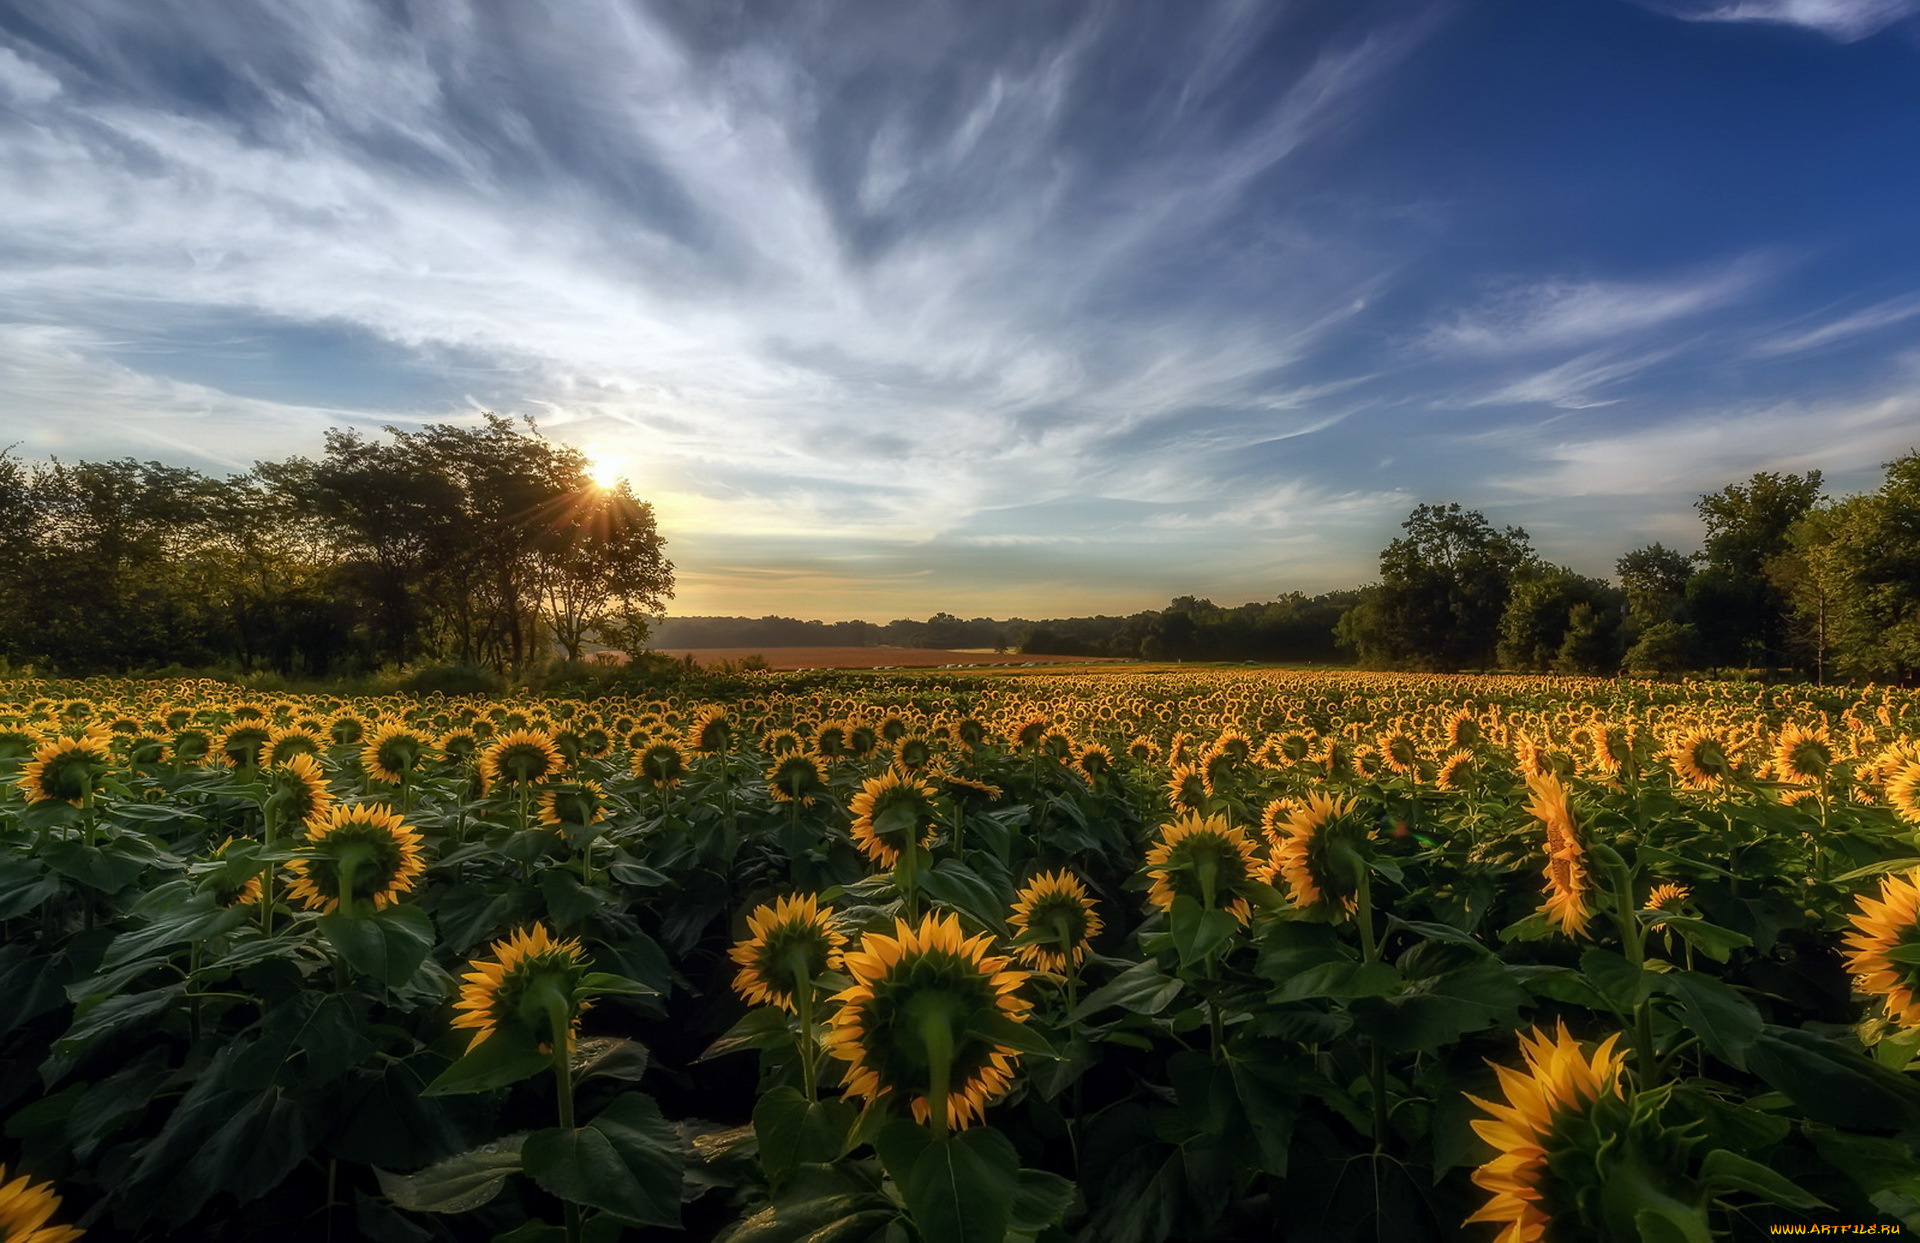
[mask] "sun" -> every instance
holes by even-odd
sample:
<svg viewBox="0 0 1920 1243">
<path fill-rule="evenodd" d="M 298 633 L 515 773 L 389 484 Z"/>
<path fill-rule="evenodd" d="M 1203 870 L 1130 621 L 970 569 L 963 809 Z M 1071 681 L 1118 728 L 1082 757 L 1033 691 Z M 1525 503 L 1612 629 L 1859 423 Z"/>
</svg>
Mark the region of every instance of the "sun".
<svg viewBox="0 0 1920 1243">
<path fill-rule="evenodd" d="M 626 458 L 598 446 L 589 446 L 584 450 L 587 460 L 586 473 L 593 486 L 602 490 L 614 490 L 623 478 L 621 470 Z"/>
</svg>

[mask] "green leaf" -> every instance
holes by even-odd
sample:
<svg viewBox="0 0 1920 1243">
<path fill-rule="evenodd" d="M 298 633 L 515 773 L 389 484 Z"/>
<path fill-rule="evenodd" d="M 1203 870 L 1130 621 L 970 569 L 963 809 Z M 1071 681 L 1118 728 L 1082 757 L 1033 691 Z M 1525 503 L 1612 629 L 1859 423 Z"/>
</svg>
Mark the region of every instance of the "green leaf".
<svg viewBox="0 0 1920 1243">
<path fill-rule="evenodd" d="M 1871 1131 L 1895 1131 L 1920 1122 L 1920 1088 L 1908 1077 L 1880 1066 L 1858 1050 L 1805 1030 L 1767 1025 L 1748 1051 L 1748 1069 L 1791 1099 L 1810 1119 L 1839 1126 Z"/>
<path fill-rule="evenodd" d="M 97 1043 L 110 1037 L 142 1029 L 155 1023 L 173 1010 L 185 992 L 184 985 L 173 985 L 165 988 L 111 997 L 76 1009 L 76 1020 L 65 1034 L 54 1042 L 51 1055 L 41 1067 L 43 1082 L 50 1088 L 78 1065 Z"/>
<path fill-rule="evenodd" d="M 591 1037 L 580 1039 L 574 1046 L 571 1061 L 571 1074 L 577 1084 L 595 1076 L 627 1082 L 637 1082 L 642 1078 L 650 1063 L 650 1053 L 645 1045 L 631 1039 L 612 1037 Z"/>
<path fill-rule="evenodd" d="M 1386 963 L 1365 964 L 1348 960 L 1340 960 L 1306 968 L 1282 982 L 1268 998 L 1275 1003 L 1322 998 L 1342 999 L 1387 996 L 1399 991 L 1404 983 L 1398 971 Z"/>
<path fill-rule="evenodd" d="M 1750 947 L 1753 943 L 1747 935 L 1694 918 L 1670 915 L 1661 916 L 1658 926 L 1673 929 L 1697 949 L 1716 961 L 1727 962 L 1733 949 Z"/>
<path fill-rule="evenodd" d="M 856 1110 L 843 1100 L 808 1101 L 798 1089 L 783 1084 L 764 1095 L 753 1109 L 753 1124 L 762 1166 L 776 1195 L 798 1165 L 830 1163 L 839 1157 L 847 1134 L 855 1120 Z"/>
<path fill-rule="evenodd" d="M 930 870 L 920 874 L 916 883 L 926 896 L 942 905 L 961 911 L 983 927 L 1005 933 L 1005 917 L 1011 905 L 1011 897 L 1003 894 L 978 872 L 955 859 L 942 859 Z"/>
<path fill-rule="evenodd" d="M 415 1212 L 458 1213 L 475 1209 L 493 1200 L 509 1176 L 522 1169 L 522 1147 L 527 1136 L 520 1132 L 435 1163 L 412 1175 L 399 1175 L 380 1169 L 374 1170 L 383 1194 L 400 1208 Z"/>
<path fill-rule="evenodd" d="M 650 997 L 660 995 L 658 990 L 640 982 L 623 976 L 593 971 L 583 976 L 574 995 L 582 999 L 595 996 L 639 996 Z"/>
<path fill-rule="evenodd" d="M 554 927 L 559 930 L 568 929 L 609 901 L 604 893 L 584 887 L 578 877 L 571 871 L 563 868 L 549 867 L 542 872 L 538 884 Z"/>
<path fill-rule="evenodd" d="M 695 1061 L 703 1062 L 745 1049 L 770 1049 L 790 1045 L 794 1039 L 786 1013 L 773 1006 L 762 1006 L 751 1010 L 710 1045 Z"/>
<path fill-rule="evenodd" d="M 1876 1209 L 1900 1220 L 1910 1231 L 1920 1231 L 1920 1160 L 1908 1145 L 1897 1140 L 1849 1134 L 1819 1127 L 1808 1131 L 1820 1156 L 1845 1175 L 1868 1196 Z"/>
<path fill-rule="evenodd" d="M 1019 1174 L 1019 1160 L 1011 1143 L 992 1127 L 978 1126 L 931 1142 L 919 1153 L 900 1188 L 923 1243 L 1003 1243 L 1011 1220 Z"/>
<path fill-rule="evenodd" d="M 996 1009 L 983 1009 L 976 1012 L 969 1022 L 965 1032 L 967 1036 L 1000 1044 L 1027 1056 L 1055 1060 L 1060 1054 L 1038 1029 L 1026 1023 L 1015 1020 Z"/>
<path fill-rule="evenodd" d="M 1805 1211 L 1832 1207 L 1770 1168 L 1725 1149 L 1715 1149 L 1707 1154 L 1700 1168 L 1700 1180 L 1710 1194 L 1717 1195 L 1722 1189 L 1745 1191 L 1775 1204 Z"/>
<path fill-rule="evenodd" d="M 1071 1022 L 1081 1021 L 1105 1009 L 1115 1007 L 1146 1016 L 1157 1015 L 1171 1003 L 1184 987 L 1183 980 L 1163 973 L 1155 962 L 1150 959 L 1131 966 L 1106 984 L 1087 995 L 1068 1017 Z"/>
<path fill-rule="evenodd" d="M 1654 978 L 1652 974 L 1633 965 L 1621 955 L 1609 950 L 1594 947 L 1583 951 L 1579 968 L 1610 1008 L 1619 1013 L 1628 1013 L 1650 994 Z"/>
<path fill-rule="evenodd" d="M 411 978 L 434 947 L 434 930 L 430 917 L 418 907 L 400 902 L 370 915 L 350 915 L 338 912 L 321 916 L 316 924 L 335 951 L 355 970 L 388 985 L 402 984 Z"/>
<path fill-rule="evenodd" d="M 1009 1230 L 1019 1233 L 1037 1233 L 1061 1222 L 1074 1201 L 1077 1189 L 1073 1182 L 1056 1174 L 1032 1169 L 1020 1169 L 1010 1216 Z"/>
<path fill-rule="evenodd" d="M 1239 922 L 1224 910 L 1202 907 L 1198 901 L 1186 895 L 1179 895 L 1174 900 L 1169 913 L 1169 928 L 1183 967 L 1190 967 L 1208 960 L 1231 940 L 1240 927 Z"/>
<path fill-rule="evenodd" d="M 315 1118 L 280 1089 L 273 1088 L 252 1097 L 232 1111 L 226 1123 L 196 1150 L 184 1176 L 204 1188 L 228 1191 L 244 1204 L 277 1188 L 322 1137 Z"/>
<path fill-rule="evenodd" d="M 540 1051 L 532 1034 L 518 1027 L 507 1027 L 498 1030 L 450 1066 L 421 1091 L 422 1096 L 437 1096 L 490 1091 L 522 1080 L 553 1067 L 552 1055 Z"/>
<path fill-rule="evenodd" d="M 1746 1071 L 1747 1053 L 1761 1033 L 1764 1023 L 1759 1011 L 1743 996 L 1731 987 L 1712 977 L 1698 972 L 1676 971 L 1660 977 L 1659 986 L 1667 994 L 1679 1001 L 1685 1027 L 1695 1033 L 1709 1052 L 1735 1069 Z"/>
<path fill-rule="evenodd" d="M 554 1128 L 535 1132 L 527 1138 L 523 1151 L 525 1170 L 548 1192 L 563 1199 L 604 1210 L 634 1224 L 676 1227 L 680 1225 L 680 1196 L 685 1155 L 679 1136 L 650 1097 L 633 1091 L 619 1096 L 585 1126 L 570 1129 Z"/>
</svg>

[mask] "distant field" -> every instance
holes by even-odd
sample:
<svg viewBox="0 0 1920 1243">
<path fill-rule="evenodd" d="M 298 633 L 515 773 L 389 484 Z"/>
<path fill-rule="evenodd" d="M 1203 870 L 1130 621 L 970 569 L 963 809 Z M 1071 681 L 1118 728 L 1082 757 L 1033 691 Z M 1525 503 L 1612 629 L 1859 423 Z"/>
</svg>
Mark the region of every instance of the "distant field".
<svg viewBox="0 0 1920 1243">
<path fill-rule="evenodd" d="M 1118 663 L 1121 658 L 1052 656 L 1042 657 L 986 652 L 912 648 L 843 646 L 839 647 L 772 647 L 664 648 L 656 650 L 677 659 L 690 656 L 701 666 L 713 666 L 725 662 L 738 662 L 757 654 L 774 670 L 825 669 L 924 668 L 951 666 L 1000 666 Z"/>
</svg>

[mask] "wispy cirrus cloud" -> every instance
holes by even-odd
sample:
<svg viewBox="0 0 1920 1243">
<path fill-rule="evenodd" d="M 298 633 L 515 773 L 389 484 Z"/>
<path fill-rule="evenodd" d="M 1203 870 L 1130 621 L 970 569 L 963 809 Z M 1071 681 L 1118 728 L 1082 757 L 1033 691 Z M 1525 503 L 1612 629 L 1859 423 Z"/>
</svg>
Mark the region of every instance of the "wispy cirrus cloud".
<svg viewBox="0 0 1920 1243">
<path fill-rule="evenodd" d="M 1789 354 L 1818 349 L 1902 323 L 1920 315 L 1920 295 L 1909 295 L 1884 301 L 1812 327 L 1791 328 L 1762 340 L 1754 346 L 1758 353 L 1772 355 Z"/>
<path fill-rule="evenodd" d="M 1857 41 L 1920 14 L 1920 0 L 1634 0 L 1643 7 L 1687 21 L 1710 22 L 1762 22 L 1806 27 L 1843 42 Z"/>
<path fill-rule="evenodd" d="M 1757 256 L 1748 256 L 1715 270 L 1665 281 L 1621 281 L 1553 279 L 1515 284 L 1457 311 L 1430 327 L 1420 343 L 1434 354 L 1503 355 L 1588 345 L 1630 337 L 1724 307 L 1758 287 L 1772 266 Z"/>
</svg>

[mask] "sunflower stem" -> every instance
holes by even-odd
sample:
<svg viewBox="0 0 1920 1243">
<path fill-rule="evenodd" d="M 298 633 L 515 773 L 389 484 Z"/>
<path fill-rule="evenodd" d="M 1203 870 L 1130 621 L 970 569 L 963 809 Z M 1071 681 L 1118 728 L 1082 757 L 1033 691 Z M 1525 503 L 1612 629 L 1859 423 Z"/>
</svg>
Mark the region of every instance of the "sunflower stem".
<svg viewBox="0 0 1920 1243">
<path fill-rule="evenodd" d="M 1626 957 L 1637 972 L 1644 972 L 1647 929 L 1637 916 L 1631 875 L 1624 861 L 1617 856 L 1606 861 L 1613 889 L 1616 920 Z M 1643 997 L 1635 1003 L 1632 1016 L 1634 1056 L 1641 1091 L 1649 1090 L 1660 1081 L 1660 1064 L 1655 1046 L 1652 1022 L 1651 998 Z"/>
<path fill-rule="evenodd" d="M 947 1111 L 953 1054 L 952 1017 L 947 1008 L 935 1006 L 927 1009 L 920 1015 L 919 1032 L 928 1058 L 928 1127 L 936 1141 L 946 1140 L 948 1133 Z"/>
<path fill-rule="evenodd" d="M 544 998 L 553 1046 L 552 1062 L 556 1087 L 556 1097 L 559 1126 L 568 1132 L 576 1129 L 571 1066 L 571 1011 L 568 1001 L 549 985 Z M 582 1221 L 579 1206 L 570 1200 L 565 1200 L 564 1204 L 566 1243 L 580 1243 L 582 1236 Z"/>
<path fill-rule="evenodd" d="M 804 1094 L 809 1103 L 817 1102 L 817 1044 L 813 1022 L 814 984 L 808 968 L 808 955 L 804 949 L 796 948 L 790 952 L 787 959 L 793 978 L 795 1003 L 799 1024 L 799 1051 L 801 1058 Z"/>
</svg>

